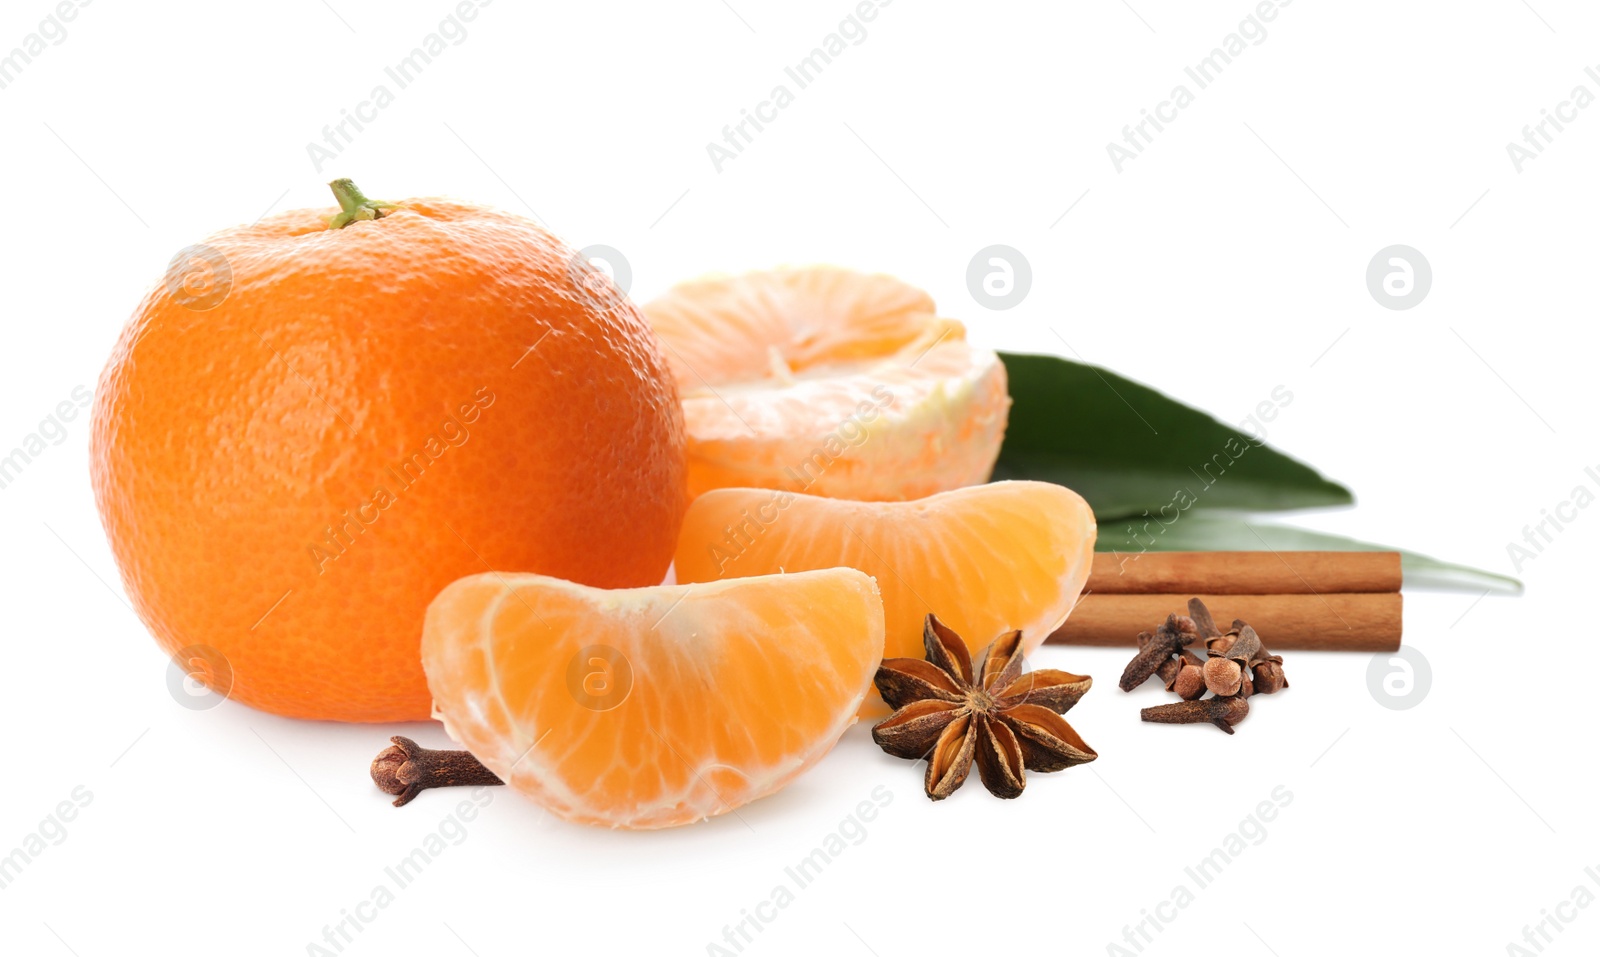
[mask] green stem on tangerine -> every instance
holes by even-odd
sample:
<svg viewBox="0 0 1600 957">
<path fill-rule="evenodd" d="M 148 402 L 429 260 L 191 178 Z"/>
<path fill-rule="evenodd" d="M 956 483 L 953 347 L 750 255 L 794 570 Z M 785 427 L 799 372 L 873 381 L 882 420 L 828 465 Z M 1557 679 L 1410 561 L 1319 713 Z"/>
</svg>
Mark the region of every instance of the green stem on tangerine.
<svg viewBox="0 0 1600 957">
<path fill-rule="evenodd" d="M 374 220 L 382 217 L 386 211 L 398 208 L 396 204 L 370 199 L 348 177 L 333 180 L 329 185 L 342 210 L 328 219 L 330 229 L 341 229 L 356 221 Z"/>
</svg>

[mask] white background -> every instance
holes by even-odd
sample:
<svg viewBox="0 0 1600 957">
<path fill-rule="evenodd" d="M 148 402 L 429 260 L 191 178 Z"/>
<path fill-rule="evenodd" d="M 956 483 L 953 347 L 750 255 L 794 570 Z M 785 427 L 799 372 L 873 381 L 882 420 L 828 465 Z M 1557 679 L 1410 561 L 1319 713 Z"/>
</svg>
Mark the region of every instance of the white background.
<svg viewBox="0 0 1600 957">
<path fill-rule="evenodd" d="M 1565 98 L 1600 58 L 1600 12 L 1575 0 L 1294 3 L 1120 175 L 1105 153 L 1253 8 L 1232 2 L 895 3 L 720 174 L 705 150 L 852 9 L 840 2 L 497 3 L 321 171 L 306 150 L 452 10 L 450 2 L 96 3 L 0 92 L 3 178 L 0 446 L 8 450 L 99 369 L 130 310 L 177 249 L 270 210 L 331 205 L 324 182 L 346 174 L 380 198 L 446 193 L 537 216 L 576 246 L 605 243 L 626 254 L 640 301 L 696 273 L 820 261 L 890 272 L 922 287 L 994 347 L 1079 354 L 1236 422 L 1280 384 L 1295 395 L 1268 438 L 1358 491 L 1358 508 L 1296 517 L 1301 523 L 1512 572 L 1506 546 L 1600 467 L 1593 414 L 1598 107 L 1585 110 L 1518 174 L 1505 146 Z M 1291 654 L 1289 692 L 1258 702 L 1237 734 L 1140 724 L 1137 709 L 1166 699 L 1154 684 L 1130 696 L 1115 690 L 1125 651 L 1047 647 L 1033 664 L 1093 673 L 1097 687 L 1068 717 L 1102 757 L 1088 767 L 1033 777 L 1020 801 L 997 802 L 975 782 L 937 806 L 920 795 L 920 766 L 881 755 L 859 724 L 821 765 L 781 794 L 705 824 L 652 834 L 568 826 L 503 789 L 438 860 L 344 950 L 350 954 L 705 953 L 879 786 L 894 799 L 839 858 L 744 950 L 749 954 L 1104 953 L 1281 784 L 1293 801 L 1144 951 L 1296 955 L 1350 952 L 1496 954 L 1571 896 L 1600 858 L 1592 792 L 1593 608 L 1600 509 L 1588 509 L 1522 570 L 1524 597 L 1408 592 L 1405 641 L 1432 662 L 1432 691 L 1415 709 L 1387 711 L 1368 693 L 1368 655 Z M 234 704 L 190 712 L 167 693 L 165 659 L 128 608 L 91 502 L 83 417 L 0 494 L 4 626 L 0 657 L 0 856 L 17 846 L 80 784 L 93 800 L 0 896 L 5 951 L 32 954 L 304 954 L 467 796 L 435 791 L 398 811 L 367 780 L 366 763 L 396 730 L 442 746 L 440 729 L 295 723 Z M 997 242 L 1021 249 L 1033 264 L 1033 289 L 1018 308 L 991 313 L 974 302 L 963 277 L 974 251 Z M 1435 273 L 1430 296 L 1408 312 L 1380 308 L 1363 282 L 1368 259 L 1394 242 L 1422 249 Z M 1600 942 L 1600 907 L 1573 909 L 1547 953 L 1591 953 Z M 0 54 L 24 39 L 53 8 L 47 0 L 8 0 L 0 14 Z"/>
</svg>

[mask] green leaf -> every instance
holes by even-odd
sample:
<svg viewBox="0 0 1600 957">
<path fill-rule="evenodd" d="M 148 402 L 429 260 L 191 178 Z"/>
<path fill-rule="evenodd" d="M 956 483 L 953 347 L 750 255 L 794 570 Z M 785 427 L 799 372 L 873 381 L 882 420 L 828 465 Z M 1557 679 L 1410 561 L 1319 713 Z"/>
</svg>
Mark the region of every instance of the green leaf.
<svg viewBox="0 0 1600 957">
<path fill-rule="evenodd" d="M 1321 532 L 1262 522 L 1241 513 L 1225 512 L 1186 512 L 1168 525 L 1142 519 L 1101 523 L 1095 549 L 1136 554 L 1145 551 L 1400 551 L 1405 586 L 1520 595 L 1523 585 L 1516 578 L 1436 559 L 1429 556 Z"/>
<path fill-rule="evenodd" d="M 1195 409 L 1108 370 L 1051 356 L 1002 353 L 1013 401 L 1007 433 L 994 474 L 995 479 L 1036 479 L 1065 485 L 1084 495 L 1100 520 L 1159 512 L 1163 507 L 1188 502 L 1180 508 L 1234 508 L 1266 511 L 1353 503 L 1352 492 L 1304 464 Z"/>
</svg>

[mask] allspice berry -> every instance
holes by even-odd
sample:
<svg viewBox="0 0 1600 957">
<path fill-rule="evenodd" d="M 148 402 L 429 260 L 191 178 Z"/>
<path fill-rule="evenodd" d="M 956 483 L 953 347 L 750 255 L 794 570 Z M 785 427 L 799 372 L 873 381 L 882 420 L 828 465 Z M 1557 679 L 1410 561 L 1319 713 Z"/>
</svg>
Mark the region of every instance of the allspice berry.
<svg viewBox="0 0 1600 957">
<path fill-rule="evenodd" d="M 1193 700 L 1202 696 L 1207 689 L 1203 674 L 1204 665 L 1186 661 L 1181 666 L 1169 690 L 1186 700 Z"/>
<path fill-rule="evenodd" d="M 1243 679 L 1242 669 L 1238 663 L 1230 659 L 1221 657 L 1214 657 L 1207 660 L 1203 668 L 1203 677 L 1205 685 L 1212 693 L 1220 697 L 1227 697 L 1237 694 L 1241 687 Z"/>
</svg>

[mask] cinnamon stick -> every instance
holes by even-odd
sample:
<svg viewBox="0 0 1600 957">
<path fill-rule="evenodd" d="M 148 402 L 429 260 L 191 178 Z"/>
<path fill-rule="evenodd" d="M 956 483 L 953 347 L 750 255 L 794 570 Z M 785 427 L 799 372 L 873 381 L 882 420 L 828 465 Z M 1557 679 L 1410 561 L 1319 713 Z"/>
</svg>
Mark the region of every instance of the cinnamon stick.
<svg viewBox="0 0 1600 957">
<path fill-rule="evenodd" d="M 1252 552 L 1157 552 L 1135 553 L 1102 552 L 1095 555 L 1085 594 L 1151 594 L 1192 595 L 1275 595 L 1329 593 L 1381 593 L 1401 590 L 1401 564 L 1398 552 L 1282 551 L 1256 551 Z"/>
<path fill-rule="evenodd" d="M 1276 650 L 1393 651 L 1400 646 L 1402 626 L 1402 598 L 1398 592 L 1380 593 L 1270 594 L 1107 594 L 1098 592 L 1083 596 L 1065 624 L 1046 640 L 1057 643 L 1111 646 L 1136 645 L 1138 636 L 1173 613 L 1183 614 L 1190 595 L 1201 598 L 1219 623 L 1240 619 L 1248 622 Z"/>
</svg>

